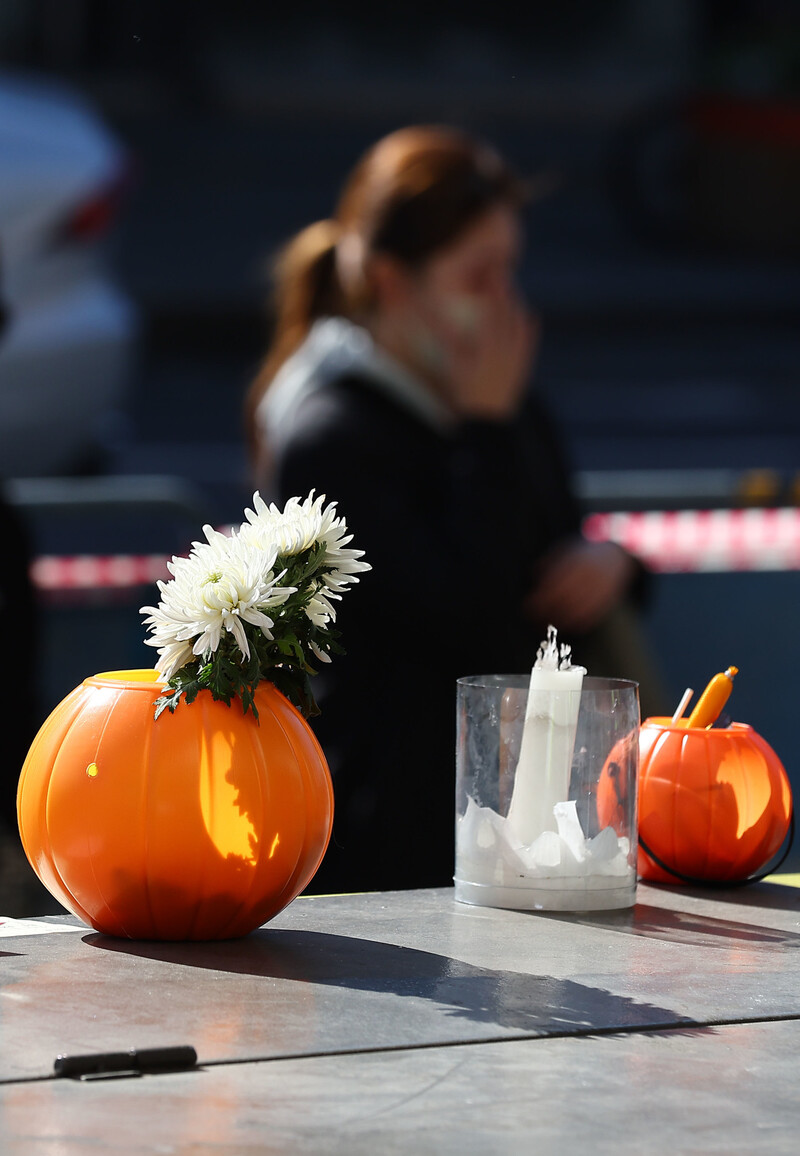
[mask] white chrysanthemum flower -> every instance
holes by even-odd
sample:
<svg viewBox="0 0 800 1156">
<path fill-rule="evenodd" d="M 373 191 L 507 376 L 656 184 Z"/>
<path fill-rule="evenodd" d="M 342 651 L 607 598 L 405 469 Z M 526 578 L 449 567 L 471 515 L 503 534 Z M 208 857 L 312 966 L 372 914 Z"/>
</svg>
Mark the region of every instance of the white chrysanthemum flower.
<svg viewBox="0 0 800 1156">
<path fill-rule="evenodd" d="M 265 548 L 269 545 L 276 545 L 278 554 L 288 556 L 299 554 L 321 541 L 325 546 L 319 569 L 319 582 L 305 613 L 315 625 L 322 626 L 335 619 L 336 613 L 330 599 L 340 599 L 348 584 L 359 581 L 357 574 L 371 569 L 369 564 L 360 560 L 364 551 L 346 548 L 351 539 L 344 519 L 336 516 L 336 502 L 325 505 L 325 494 L 315 498 L 313 489 L 307 498 L 290 497 L 282 511 L 274 504 L 267 506 L 257 490 L 253 497 L 254 509 L 245 510 L 246 520 L 239 531 L 243 538 Z"/>
<path fill-rule="evenodd" d="M 153 633 L 146 643 L 159 649 L 157 668 L 167 680 L 194 656 L 208 656 L 218 649 L 224 630 L 231 633 L 245 658 L 251 653 L 243 623 L 257 626 L 268 639 L 275 621 L 265 612 L 280 605 L 294 592 L 294 588 L 278 585 L 282 575 L 274 575 L 277 546 L 261 548 L 235 534 L 227 536 L 205 525 L 206 542 L 195 542 L 188 557 L 174 557 L 168 567 L 174 578 L 157 584 L 162 597 L 158 607 L 142 607 L 140 612 L 149 614 L 145 621 Z"/>
<path fill-rule="evenodd" d="M 290 556 L 298 554 L 311 547 L 318 539 L 322 525 L 322 519 L 320 515 L 321 499 L 312 504 L 313 493 L 303 502 L 298 498 L 290 498 L 282 512 L 274 503 L 267 506 L 257 490 L 253 497 L 254 510 L 247 508 L 245 514 L 247 520 L 242 524 L 240 532 L 243 538 L 256 543 L 262 548 L 275 543 L 279 554 Z"/>
</svg>

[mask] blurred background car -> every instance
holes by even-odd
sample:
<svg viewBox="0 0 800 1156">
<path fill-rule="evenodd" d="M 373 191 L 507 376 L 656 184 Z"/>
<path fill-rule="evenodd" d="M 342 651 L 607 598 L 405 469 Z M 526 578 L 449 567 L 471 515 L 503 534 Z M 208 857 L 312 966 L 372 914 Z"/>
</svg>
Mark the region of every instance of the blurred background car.
<svg viewBox="0 0 800 1156">
<path fill-rule="evenodd" d="M 103 465 L 104 446 L 119 422 L 135 356 L 139 326 L 136 307 L 110 273 L 108 243 L 131 172 L 130 157 L 85 99 L 60 82 L 0 72 L 0 256 L 3 272 L 3 293 L 9 316 L 0 347 L 0 472 L 5 478 L 92 472 Z"/>
</svg>

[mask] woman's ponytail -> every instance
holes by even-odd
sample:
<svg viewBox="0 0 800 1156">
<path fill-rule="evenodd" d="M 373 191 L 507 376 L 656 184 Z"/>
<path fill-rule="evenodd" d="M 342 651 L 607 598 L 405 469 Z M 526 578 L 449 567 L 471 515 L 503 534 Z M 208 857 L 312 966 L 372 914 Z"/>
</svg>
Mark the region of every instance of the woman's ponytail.
<svg viewBox="0 0 800 1156">
<path fill-rule="evenodd" d="M 245 399 L 245 419 L 247 440 L 254 462 L 258 446 L 258 432 L 256 428 L 256 410 L 267 388 L 282 365 L 303 342 L 315 320 L 323 316 L 341 314 L 345 306 L 337 272 L 337 245 L 341 235 L 341 226 L 332 218 L 309 225 L 293 237 L 279 253 L 273 268 L 273 308 L 274 327 L 269 349 Z"/>
</svg>

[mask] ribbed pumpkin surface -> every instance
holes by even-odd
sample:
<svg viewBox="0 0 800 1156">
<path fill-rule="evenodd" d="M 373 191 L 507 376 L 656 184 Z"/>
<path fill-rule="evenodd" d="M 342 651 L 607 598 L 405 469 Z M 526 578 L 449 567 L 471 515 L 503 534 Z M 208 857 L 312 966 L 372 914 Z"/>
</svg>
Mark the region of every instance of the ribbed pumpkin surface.
<svg viewBox="0 0 800 1156">
<path fill-rule="evenodd" d="M 24 851 L 41 881 L 63 905 L 99 931 L 122 937 L 172 940 L 229 938 L 244 935 L 276 914 L 309 884 L 325 853 L 332 827 L 333 791 L 325 758 L 307 722 L 272 684 L 262 683 L 256 694 L 259 721 L 235 702 L 230 708 L 203 691 L 194 702 L 153 718 L 154 704 L 162 689 L 153 670 L 111 672 L 88 678 L 54 709 L 35 738 L 22 769 L 18 792 L 18 819 Z"/>
</svg>

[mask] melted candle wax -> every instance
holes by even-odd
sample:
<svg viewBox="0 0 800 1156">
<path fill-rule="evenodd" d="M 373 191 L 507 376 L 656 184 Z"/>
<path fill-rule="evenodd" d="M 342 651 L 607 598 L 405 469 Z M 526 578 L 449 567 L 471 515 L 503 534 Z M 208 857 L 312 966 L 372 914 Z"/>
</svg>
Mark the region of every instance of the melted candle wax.
<svg viewBox="0 0 800 1156">
<path fill-rule="evenodd" d="M 481 807 L 471 796 L 457 826 L 457 879 L 492 889 L 540 888 L 550 880 L 549 888 L 581 886 L 585 890 L 608 888 L 611 879 L 630 880 L 634 870 L 629 862 L 630 842 L 608 826 L 591 839 L 586 838 L 579 819 L 575 801 L 568 798 L 581 689 L 585 668 L 571 664 L 571 647 L 558 645 L 554 626 L 540 647 L 532 670 L 519 757 L 508 815 L 504 817 L 488 807 Z M 499 893 L 494 901 L 489 893 L 485 901 L 505 905 Z"/>
</svg>

